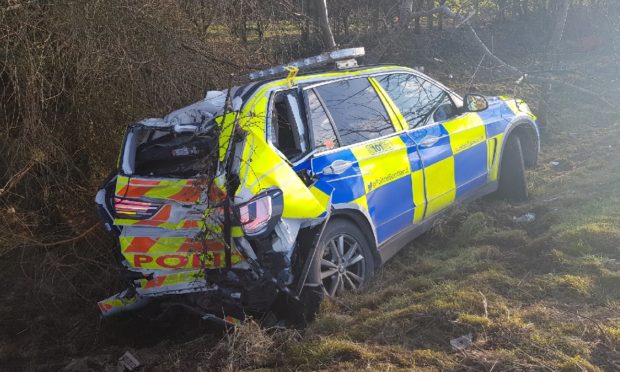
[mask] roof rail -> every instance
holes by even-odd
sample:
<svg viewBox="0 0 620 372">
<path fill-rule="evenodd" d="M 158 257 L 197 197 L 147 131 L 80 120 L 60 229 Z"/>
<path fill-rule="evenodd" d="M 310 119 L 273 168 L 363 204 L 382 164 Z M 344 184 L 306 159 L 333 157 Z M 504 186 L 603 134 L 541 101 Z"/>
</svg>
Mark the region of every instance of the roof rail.
<svg viewBox="0 0 620 372">
<path fill-rule="evenodd" d="M 331 63 L 336 63 L 336 67 L 341 69 L 357 67 L 357 62 L 355 58 L 365 56 L 365 51 L 364 47 L 352 48 L 342 49 L 324 53 L 314 56 L 299 60 L 293 61 L 285 65 L 281 65 L 258 71 L 253 72 L 248 75 L 249 79 L 252 81 L 275 76 L 284 75 L 288 72 L 287 67 L 293 66 L 302 70 L 322 66 Z"/>
</svg>

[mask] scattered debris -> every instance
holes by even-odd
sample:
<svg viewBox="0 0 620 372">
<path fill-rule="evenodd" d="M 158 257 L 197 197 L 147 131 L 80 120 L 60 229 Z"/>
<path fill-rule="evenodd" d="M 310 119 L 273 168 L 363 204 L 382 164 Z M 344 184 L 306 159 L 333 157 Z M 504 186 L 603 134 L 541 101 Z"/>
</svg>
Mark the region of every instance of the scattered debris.
<svg viewBox="0 0 620 372">
<path fill-rule="evenodd" d="M 127 351 L 119 358 L 118 363 L 119 371 L 133 371 L 140 367 L 141 365 L 139 360 L 132 354 L 128 351 Z"/>
<path fill-rule="evenodd" d="M 567 171 L 572 169 L 573 167 L 570 161 L 550 161 L 548 164 L 552 166 L 554 170 L 559 171 Z"/>
<path fill-rule="evenodd" d="M 451 345 L 454 350 L 459 351 L 466 349 L 472 345 L 472 335 L 470 332 L 469 334 L 461 336 L 457 338 L 451 339 L 450 342 Z"/>
<path fill-rule="evenodd" d="M 526 224 L 535 221 L 536 217 L 535 213 L 529 212 L 519 217 L 515 216 L 513 217 L 513 221 L 518 224 Z"/>
</svg>

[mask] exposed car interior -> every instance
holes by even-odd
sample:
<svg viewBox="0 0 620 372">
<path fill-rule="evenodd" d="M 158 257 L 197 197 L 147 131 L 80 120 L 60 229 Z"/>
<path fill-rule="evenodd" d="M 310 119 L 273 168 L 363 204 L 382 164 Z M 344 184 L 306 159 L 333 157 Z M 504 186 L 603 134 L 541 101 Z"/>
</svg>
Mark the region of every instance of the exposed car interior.
<svg viewBox="0 0 620 372">
<path fill-rule="evenodd" d="M 276 148 L 290 160 L 296 159 L 307 150 L 304 132 L 304 127 L 299 110 L 299 102 L 295 91 L 290 91 L 286 92 L 280 92 L 276 94 L 273 100 L 273 105 L 271 121 L 271 141 Z"/>
<path fill-rule="evenodd" d="M 214 166 L 212 157 L 209 156 L 217 146 L 217 138 L 210 134 L 178 133 L 172 131 L 137 128 L 132 132 L 135 137 L 135 156 L 133 174 L 144 176 L 190 177 L 200 173 L 207 173 L 209 168 Z M 132 141 L 128 141 L 128 145 L 132 146 Z"/>
</svg>

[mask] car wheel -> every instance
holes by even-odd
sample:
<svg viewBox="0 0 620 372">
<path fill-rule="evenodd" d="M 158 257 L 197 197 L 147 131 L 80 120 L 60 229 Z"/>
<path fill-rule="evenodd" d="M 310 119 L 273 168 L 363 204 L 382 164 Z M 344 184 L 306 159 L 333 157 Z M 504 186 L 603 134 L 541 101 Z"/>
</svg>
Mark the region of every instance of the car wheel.
<svg viewBox="0 0 620 372">
<path fill-rule="evenodd" d="M 499 174 L 498 197 L 512 201 L 525 201 L 528 197 L 527 182 L 526 178 L 524 160 L 520 139 L 517 135 L 511 135 L 507 140 L 500 166 Z"/>
<path fill-rule="evenodd" d="M 359 290 L 367 285 L 374 274 L 374 257 L 367 239 L 360 229 L 354 223 L 341 219 L 335 219 L 327 224 L 319 243 L 322 251 L 320 270 L 320 275 L 326 295 L 333 297 L 348 290 Z"/>
</svg>

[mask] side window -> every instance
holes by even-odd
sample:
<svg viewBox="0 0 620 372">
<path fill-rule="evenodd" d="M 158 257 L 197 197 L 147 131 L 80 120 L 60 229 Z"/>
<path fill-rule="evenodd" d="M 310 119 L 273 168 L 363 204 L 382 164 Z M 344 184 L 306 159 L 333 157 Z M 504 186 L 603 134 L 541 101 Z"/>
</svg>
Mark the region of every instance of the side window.
<svg viewBox="0 0 620 372">
<path fill-rule="evenodd" d="M 329 150 L 340 146 L 339 141 L 332 124 L 327 114 L 314 90 L 309 89 L 306 94 L 308 102 L 307 104 L 310 123 L 314 139 L 314 147 L 318 150 Z"/>
<path fill-rule="evenodd" d="M 447 119 L 456 112 L 448 93 L 436 85 L 424 79 L 414 75 L 401 73 L 375 77 L 389 95 L 404 117 L 411 128 L 423 125 L 428 122 L 429 117 L 431 121 L 442 121 Z"/>
<path fill-rule="evenodd" d="M 387 113 L 377 93 L 367 78 L 357 78 L 327 84 L 315 88 L 332 119 L 338 131 L 342 147 L 386 135 L 395 131 Z"/>
<path fill-rule="evenodd" d="M 291 90 L 292 91 L 279 92 L 274 96 L 272 110 L 270 126 L 270 136 L 272 144 L 289 159 L 293 159 L 306 152 L 308 148 L 306 138 L 303 121 L 300 113 L 298 97 L 297 91 Z"/>
</svg>

